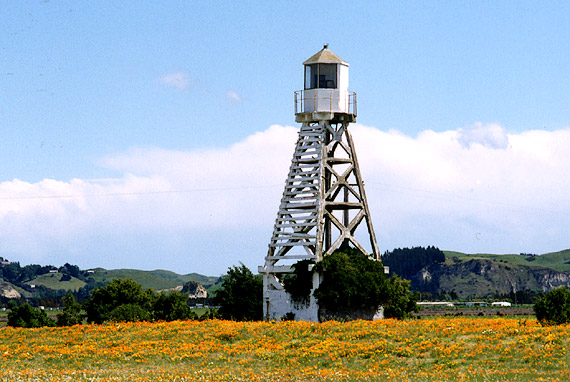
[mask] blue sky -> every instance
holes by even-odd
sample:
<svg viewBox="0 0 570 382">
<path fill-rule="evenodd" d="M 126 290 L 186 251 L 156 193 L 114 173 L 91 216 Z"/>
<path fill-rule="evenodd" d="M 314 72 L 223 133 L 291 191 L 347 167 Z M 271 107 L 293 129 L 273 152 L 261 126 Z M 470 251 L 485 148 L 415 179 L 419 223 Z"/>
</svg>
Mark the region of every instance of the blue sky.
<svg viewBox="0 0 570 382">
<path fill-rule="evenodd" d="M 358 123 L 353 130 L 381 251 L 403 246 L 432 245 L 465 252 L 540 253 L 568 248 L 569 197 L 562 191 L 570 186 L 567 147 L 570 123 L 570 4 L 566 2 L 254 2 L 99 2 L 34 1 L 0 3 L 0 255 L 26 263 L 74 263 L 83 266 L 159 268 L 216 275 L 240 261 L 251 267 L 262 265 L 295 141 L 293 92 L 302 87 L 302 62 L 328 43 L 331 50 L 350 63 L 350 89 L 358 93 Z"/>
</svg>

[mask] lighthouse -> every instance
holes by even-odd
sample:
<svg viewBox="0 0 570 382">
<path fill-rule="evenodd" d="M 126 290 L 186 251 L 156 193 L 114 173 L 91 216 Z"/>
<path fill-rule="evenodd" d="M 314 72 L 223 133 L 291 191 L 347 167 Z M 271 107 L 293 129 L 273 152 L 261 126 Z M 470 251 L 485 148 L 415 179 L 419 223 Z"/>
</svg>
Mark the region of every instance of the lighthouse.
<svg viewBox="0 0 570 382">
<path fill-rule="evenodd" d="M 357 160 L 349 125 L 356 121 L 357 111 L 356 93 L 349 91 L 349 64 L 331 51 L 326 46 L 304 62 L 304 89 L 294 92 L 295 122 L 302 123 L 267 252 L 264 265 L 258 268 L 263 277 L 263 306 L 265 319 L 279 319 L 292 316 L 295 320 L 319 321 L 319 307 L 313 293 L 320 285 L 320 274 L 312 272 L 312 288 L 306 299 L 297 302 L 285 289 L 285 280 L 294 270 L 296 264 L 304 263 L 309 269 L 325 257 L 346 246 L 357 249 L 374 259 L 379 259 L 379 251 L 374 233 L 363 182 Z"/>
</svg>

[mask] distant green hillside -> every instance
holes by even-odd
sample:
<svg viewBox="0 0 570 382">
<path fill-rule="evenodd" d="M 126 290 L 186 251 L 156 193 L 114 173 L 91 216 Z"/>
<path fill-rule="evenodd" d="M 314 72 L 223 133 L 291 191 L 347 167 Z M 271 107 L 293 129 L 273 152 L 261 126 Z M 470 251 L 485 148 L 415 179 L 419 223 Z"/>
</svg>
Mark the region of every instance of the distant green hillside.
<svg viewBox="0 0 570 382">
<path fill-rule="evenodd" d="M 76 298 L 81 301 L 88 297 L 93 289 L 103 286 L 116 279 L 131 279 L 140 284 L 144 289 L 165 290 L 183 286 L 186 282 L 193 281 L 199 282 L 209 293 L 219 287 L 220 277 L 212 277 L 193 273 L 182 275 L 166 270 L 154 270 L 150 271 L 131 269 L 115 269 L 109 270 L 101 268 L 82 270 L 78 266 L 67 263 L 60 267 L 49 265 L 30 264 L 22 266 L 16 261 L 3 261 L 0 265 L 0 304 L 6 304 L 9 299 L 25 298 L 33 304 L 48 306 L 56 306 L 61 305 L 61 298 L 69 292 L 73 292 Z"/>
<path fill-rule="evenodd" d="M 489 254 L 468 254 L 452 251 L 443 251 L 448 259 L 456 258 L 462 261 L 467 261 L 475 259 L 484 259 L 491 260 L 502 263 L 509 263 L 528 266 L 532 266 L 550 268 L 560 272 L 570 273 L 570 249 L 566 249 L 558 252 L 554 252 L 535 256 L 506 254 L 505 255 Z"/>
<path fill-rule="evenodd" d="M 191 273 L 183 276 L 188 281 L 192 280 L 193 281 L 197 281 L 208 289 L 208 285 L 212 286 L 218 282 L 220 278 L 221 277 L 218 277 L 206 276 L 195 273 Z"/>
<path fill-rule="evenodd" d="M 468 254 L 452 251 L 443 251 L 446 257 L 445 262 L 429 265 L 410 278 L 415 289 L 436 294 L 444 292 L 455 292 L 459 298 L 482 297 L 509 293 L 513 291 L 546 291 L 562 285 L 570 286 L 570 249 L 541 255 L 522 254 L 516 255 L 508 254 L 504 255 L 488 254 Z"/>
<path fill-rule="evenodd" d="M 570 286 L 570 248 L 562 251 L 539 255 L 527 254 L 469 254 L 452 251 L 443 251 L 445 256 L 412 269 L 402 276 L 410 280 L 412 288 L 435 298 L 455 294 L 460 298 L 474 298 L 508 294 L 513 291 L 546 291 L 561 285 Z M 5 292 L 10 285 L 25 298 L 46 298 L 46 290 L 30 289 L 30 285 L 41 286 L 53 291 L 55 297 L 61 290 L 78 291 L 82 295 L 88 294 L 88 290 L 79 288 L 86 287 L 88 289 L 106 284 L 115 279 L 131 279 L 147 288 L 158 290 L 171 289 L 182 285 L 189 281 L 197 281 L 211 293 L 221 286 L 221 277 L 206 276 L 194 273 L 182 275 L 167 270 L 103 269 L 81 270 L 77 267 L 68 265 L 58 268 L 58 273 L 44 273 L 57 268 L 49 266 L 32 265 L 21 267 L 17 264 L 4 265 L 1 281 L 5 280 Z M 399 259 L 396 265 L 409 260 L 414 256 Z M 17 280 L 29 280 L 24 283 Z"/>
<path fill-rule="evenodd" d="M 65 275 L 61 273 L 46 273 L 48 274 L 39 275 L 34 279 L 25 283 L 28 285 L 43 286 L 50 289 L 55 290 L 73 290 L 75 291 L 82 287 L 86 285 L 86 283 L 74 277 L 69 277 L 72 279 L 65 281 L 61 281 L 62 277 Z"/>
<path fill-rule="evenodd" d="M 193 273 L 185 275 L 180 275 L 171 271 L 163 270 L 144 271 L 140 270 L 128 269 L 106 270 L 102 268 L 96 268 L 91 276 L 95 282 L 102 283 L 108 283 L 114 279 L 132 279 L 142 285 L 144 289 L 149 288 L 156 290 L 168 289 L 180 286 L 189 281 L 196 281 L 206 287 L 214 284 L 218 279 L 218 277 L 205 276 Z"/>
</svg>

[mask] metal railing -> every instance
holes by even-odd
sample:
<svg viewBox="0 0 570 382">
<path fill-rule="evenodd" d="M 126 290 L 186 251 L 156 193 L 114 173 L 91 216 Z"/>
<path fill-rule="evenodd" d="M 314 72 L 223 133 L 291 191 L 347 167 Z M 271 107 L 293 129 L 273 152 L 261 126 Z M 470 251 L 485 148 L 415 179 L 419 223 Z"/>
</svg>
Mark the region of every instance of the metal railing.
<svg viewBox="0 0 570 382">
<path fill-rule="evenodd" d="M 340 91 L 337 89 L 312 89 L 310 90 L 303 90 L 295 91 L 294 96 L 295 114 L 318 112 L 332 112 L 352 114 L 355 116 L 357 115 L 357 100 L 355 92 L 347 91 Z"/>
</svg>

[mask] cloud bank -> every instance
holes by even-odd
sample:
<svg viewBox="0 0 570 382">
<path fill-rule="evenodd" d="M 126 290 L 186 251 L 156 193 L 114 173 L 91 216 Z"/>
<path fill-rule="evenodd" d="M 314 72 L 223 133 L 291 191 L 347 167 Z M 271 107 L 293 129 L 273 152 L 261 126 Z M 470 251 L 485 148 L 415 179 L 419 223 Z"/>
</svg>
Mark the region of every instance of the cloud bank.
<svg viewBox="0 0 570 382">
<path fill-rule="evenodd" d="M 98 165 L 122 174 L 117 178 L 101 179 L 44 180 L 35 184 L 16 180 L 0 182 L 0 254 L 15 261 L 60 264 L 70 262 L 85 267 L 129 267 L 145 269 L 167 268 L 180 272 L 198 272 L 216 275 L 241 261 L 252 268 L 263 263 L 298 131 L 290 126 L 272 126 L 229 147 L 200 149 L 186 152 L 152 148 L 136 148 L 100 159 Z M 442 132 L 424 131 L 415 137 L 356 124 L 351 126 L 376 233 L 382 251 L 404 246 L 435 245 L 443 249 L 471 252 L 511 253 L 526 252 L 541 253 L 569 248 L 567 223 L 570 218 L 570 156 L 566 154 L 570 143 L 570 129 L 554 131 L 528 131 L 518 134 L 508 134 L 505 128 L 496 124 L 476 124 L 466 128 Z"/>
</svg>

